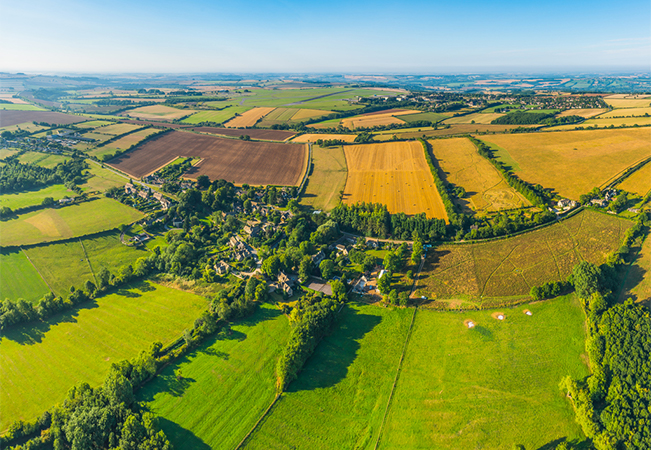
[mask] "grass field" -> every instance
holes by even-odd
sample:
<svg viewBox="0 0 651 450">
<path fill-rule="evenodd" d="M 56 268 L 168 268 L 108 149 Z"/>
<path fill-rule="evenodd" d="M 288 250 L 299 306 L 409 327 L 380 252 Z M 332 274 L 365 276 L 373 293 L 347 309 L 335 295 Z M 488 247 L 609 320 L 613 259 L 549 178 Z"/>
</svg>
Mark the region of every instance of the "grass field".
<svg viewBox="0 0 651 450">
<path fill-rule="evenodd" d="M 3 332 L 0 342 L 0 381 L 3 387 L 0 391 L 0 402 L 3 412 L 0 422 L 0 430 L 5 430 L 9 424 L 18 419 L 32 420 L 56 403 L 61 402 L 70 388 L 77 383 L 86 382 L 95 386 L 102 382 L 112 363 L 135 356 L 155 341 L 167 343 L 179 337 L 184 329 L 189 327 L 207 304 L 206 300 L 195 295 L 145 282 L 139 282 L 127 286 L 117 292 L 86 303 L 79 309 L 58 315 L 44 323 L 30 324 Z"/>
<path fill-rule="evenodd" d="M 149 409 L 160 417 L 160 424 L 175 448 L 193 449 L 233 449 L 245 436 L 275 397 L 275 367 L 276 361 L 289 335 L 289 325 L 287 319 L 274 307 L 264 304 L 253 316 L 232 326 L 232 334 L 223 334 L 209 339 L 196 350 L 165 370 L 152 382 L 138 393 L 139 400 L 145 401 Z M 177 380 L 173 372 L 177 368 L 182 371 L 183 379 Z"/>
<path fill-rule="evenodd" d="M 313 144 L 312 151 L 312 160 L 314 167 L 307 184 L 304 193 L 301 197 L 301 203 L 310 206 L 316 210 L 322 210 L 329 211 L 338 205 L 340 200 L 340 193 L 345 187 L 347 175 L 346 159 L 343 150 L 340 146 L 328 148 L 323 148 Z"/>
<path fill-rule="evenodd" d="M 599 118 L 601 119 L 605 118 L 618 117 L 633 117 L 638 116 L 651 115 L 651 107 L 647 107 L 635 108 L 615 109 L 600 115 Z"/>
<path fill-rule="evenodd" d="M 0 127 L 0 131 L 7 131 L 14 132 L 18 130 L 27 131 L 31 133 L 36 132 L 40 130 L 45 130 L 50 127 L 45 127 L 38 125 L 36 125 L 32 122 L 23 123 L 9 126 Z"/>
<path fill-rule="evenodd" d="M 651 129 L 632 129 L 594 130 L 483 136 L 478 137 L 489 144 L 497 145 L 501 150 L 497 154 L 502 158 L 506 152 L 517 164 L 516 175 L 526 181 L 553 189 L 560 195 L 577 201 L 580 195 L 588 192 L 596 186 L 602 186 L 629 167 L 649 156 L 649 142 L 651 142 Z M 509 164 L 508 159 L 504 162 Z"/>
<path fill-rule="evenodd" d="M 194 124 L 198 124 L 204 122 L 208 122 L 223 123 L 229 120 L 235 116 L 235 114 L 242 114 L 251 109 L 250 107 L 231 106 L 222 110 L 214 111 L 200 111 L 182 120 L 183 123 Z"/>
<path fill-rule="evenodd" d="M 58 240 L 97 232 L 112 229 L 123 223 L 130 223 L 144 216 L 141 212 L 108 198 L 102 198 L 95 200 L 58 209 L 47 209 L 20 215 L 16 218 L 0 223 L 0 245 L 5 246 L 25 245 Z"/>
<path fill-rule="evenodd" d="M 18 161 L 24 164 L 27 163 L 31 163 L 43 167 L 49 168 L 53 168 L 60 163 L 65 161 L 70 158 L 65 156 L 46 153 L 28 151 L 18 157 Z"/>
<path fill-rule="evenodd" d="M 465 198 L 457 200 L 460 204 L 477 212 L 485 212 L 516 208 L 531 204 L 509 185 L 495 167 L 484 158 L 478 154 L 476 147 L 466 138 L 452 138 L 450 139 L 439 139 L 430 141 L 434 155 L 449 182 L 465 189 L 467 194 Z"/>
<path fill-rule="evenodd" d="M 122 115 L 145 120 L 176 120 L 193 114 L 196 110 L 174 108 L 162 105 L 152 105 L 150 106 L 146 106 L 130 110 L 122 114 Z"/>
<path fill-rule="evenodd" d="M 19 104 L 14 103 L 10 104 L 0 104 L 0 110 L 15 111 L 45 111 L 45 109 L 31 104 Z"/>
<path fill-rule="evenodd" d="M 108 125 L 115 123 L 111 121 L 99 120 L 92 120 L 90 121 L 81 123 L 76 125 L 79 128 L 87 129 L 100 127 Z"/>
<path fill-rule="evenodd" d="M 100 191 L 102 192 L 112 187 L 123 186 L 129 179 L 119 175 L 114 172 L 99 166 L 93 162 L 89 162 L 89 169 L 86 171 L 93 175 L 83 184 L 80 186 L 85 190 L 96 191 Z"/>
<path fill-rule="evenodd" d="M 299 122 L 303 120 L 310 119 L 330 114 L 332 113 L 332 111 L 313 109 L 298 109 L 295 113 L 291 118 L 291 121 L 295 122 Z"/>
<path fill-rule="evenodd" d="M 68 190 L 64 185 L 56 184 L 39 189 L 15 193 L 0 194 L 0 207 L 8 207 L 14 210 L 35 205 L 40 205 L 46 197 L 51 197 L 56 201 L 67 196 L 73 197 L 77 195 L 73 192 Z"/>
<path fill-rule="evenodd" d="M 29 302 L 34 302 L 40 299 L 49 291 L 48 287 L 22 251 L 18 250 L 9 251 L 5 250 L 0 253 L 0 300 L 9 299 L 16 301 L 21 298 Z"/>
<path fill-rule="evenodd" d="M 133 124 L 125 123 L 119 123 L 106 126 L 101 126 L 94 129 L 95 133 L 107 134 L 112 136 L 116 136 L 131 132 L 143 127 Z"/>
<path fill-rule="evenodd" d="M 307 362 L 299 376 L 259 426 L 243 448 L 249 449 L 286 449 L 290 448 L 329 449 L 372 449 L 378 435 L 413 311 L 406 309 L 390 309 L 358 303 L 349 303 L 341 312 L 334 331 L 321 341 L 314 354 Z M 428 348 L 432 341 L 426 340 Z"/>
<path fill-rule="evenodd" d="M 580 441 L 584 439 L 570 402 L 557 386 L 562 378 L 568 375 L 579 379 L 589 374 L 583 356 L 585 339 L 584 316 L 580 304 L 572 295 L 506 310 L 504 322 L 493 318 L 495 312 L 442 313 L 424 310 L 418 311 L 400 375 L 380 442 L 379 449 L 510 449 L 515 444 L 522 444 L 528 449 L 554 448 L 558 440 Z M 469 330 L 463 323 L 470 318 L 477 326 Z M 527 309 L 532 312 L 531 317 L 523 313 Z"/>
<path fill-rule="evenodd" d="M 501 113 L 474 113 L 463 116 L 447 118 L 443 123 L 450 124 L 490 124 L 494 120 L 505 115 Z"/>
<path fill-rule="evenodd" d="M 590 108 L 585 109 L 571 109 L 565 110 L 556 115 L 559 117 L 572 116 L 574 115 L 582 117 L 587 118 L 593 117 L 601 114 L 607 111 L 606 109 Z"/>
<path fill-rule="evenodd" d="M 606 103 L 614 108 L 638 108 L 649 107 L 651 104 L 651 98 L 622 98 L 608 96 L 603 99 Z"/>
<path fill-rule="evenodd" d="M 629 176 L 616 187 L 638 195 L 643 196 L 651 189 L 651 163 L 648 163 Z"/>
<path fill-rule="evenodd" d="M 417 282 L 416 296 L 424 295 L 436 301 L 443 301 L 451 307 L 462 307 L 467 303 L 474 305 L 491 304 L 492 300 L 499 297 L 504 302 L 527 298 L 531 287 L 541 285 L 546 282 L 565 280 L 577 263 L 584 260 L 601 265 L 609 253 L 618 249 L 625 231 L 632 226 L 633 222 L 607 214 L 586 210 L 560 223 L 514 237 L 485 243 L 440 246 L 429 252 L 420 278 Z"/>
<path fill-rule="evenodd" d="M 159 132 L 159 130 L 154 128 L 148 128 L 146 129 L 140 130 L 127 135 L 102 147 L 92 149 L 87 152 L 90 156 L 102 157 L 105 154 L 112 154 L 118 151 L 125 150 L 137 144 L 152 134 Z"/>
<path fill-rule="evenodd" d="M 345 203 L 369 202 L 386 204 L 391 213 L 403 212 L 410 215 L 424 213 L 430 218 L 434 217 L 448 220 L 444 205 L 435 185 L 430 169 L 425 160 L 422 145 L 418 142 L 396 142 L 390 143 L 346 146 L 345 151 L 348 173 L 343 199 Z"/>
<path fill-rule="evenodd" d="M 253 126 L 263 117 L 268 114 L 272 112 L 275 108 L 271 107 L 256 107 L 237 116 L 225 123 L 225 126 L 233 128 L 244 127 L 249 127 Z"/>
<path fill-rule="evenodd" d="M 644 302 L 651 308 L 651 237 L 647 235 L 636 258 L 631 265 L 626 268 L 626 272 L 622 283 L 619 301 L 623 301 L 630 298 L 637 302 Z"/>
<path fill-rule="evenodd" d="M 312 127 L 317 129 L 330 128 L 334 128 L 338 127 L 341 123 L 341 119 L 328 119 L 330 120 L 326 120 L 308 125 L 308 127 Z"/>
<path fill-rule="evenodd" d="M 424 120 L 425 121 L 437 122 L 447 118 L 450 114 L 445 114 L 430 112 L 424 112 L 426 113 L 421 113 L 402 115 L 398 118 L 405 122 L 411 122 Z"/>
<path fill-rule="evenodd" d="M 311 142 L 315 142 L 320 139 L 327 140 L 341 140 L 348 143 L 353 143 L 357 135 L 355 134 L 311 134 L 307 133 L 309 134 L 304 134 L 291 139 L 292 142 L 298 142 L 302 143 Z"/>
</svg>

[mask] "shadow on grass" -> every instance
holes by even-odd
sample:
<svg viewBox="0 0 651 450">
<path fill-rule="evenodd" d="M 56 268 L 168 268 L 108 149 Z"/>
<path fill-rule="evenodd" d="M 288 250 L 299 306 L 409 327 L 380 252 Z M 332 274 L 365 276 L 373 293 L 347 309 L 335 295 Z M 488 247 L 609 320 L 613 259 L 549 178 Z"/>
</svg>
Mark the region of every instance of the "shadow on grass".
<svg viewBox="0 0 651 450">
<path fill-rule="evenodd" d="M 193 433 L 176 423 L 162 417 L 158 417 L 158 422 L 160 426 L 165 433 L 167 437 L 174 446 L 176 448 L 191 450 L 210 450 L 211 447 Z"/>
<path fill-rule="evenodd" d="M 298 377 L 289 387 L 288 392 L 331 387 L 342 381 L 347 375 L 349 366 L 353 363 L 361 346 L 358 342 L 382 321 L 382 317 L 364 314 L 347 306 L 342 315 L 338 324 L 330 335 L 326 337 L 319 343 L 315 352 L 308 360 Z"/>
<path fill-rule="evenodd" d="M 480 325 L 476 325 L 473 329 L 474 332 L 479 334 L 483 339 L 484 340 L 488 341 L 489 340 L 493 340 L 493 333 L 488 329 Z"/>
<path fill-rule="evenodd" d="M 573 440 L 569 441 L 564 436 L 563 438 L 559 438 L 552 441 L 542 446 L 537 448 L 536 450 L 554 450 L 559 445 L 564 442 L 567 442 L 571 446 L 570 448 L 577 450 L 588 450 L 593 448 L 591 444 L 588 439 L 581 441 L 575 441 Z"/>
</svg>

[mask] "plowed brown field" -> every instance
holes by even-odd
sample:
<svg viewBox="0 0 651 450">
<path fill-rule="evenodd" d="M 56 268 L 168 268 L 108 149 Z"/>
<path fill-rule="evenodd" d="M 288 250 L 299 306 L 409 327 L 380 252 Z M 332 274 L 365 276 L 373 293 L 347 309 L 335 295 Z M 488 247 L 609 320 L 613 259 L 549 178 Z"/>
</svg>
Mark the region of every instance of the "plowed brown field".
<svg viewBox="0 0 651 450">
<path fill-rule="evenodd" d="M 403 212 L 410 215 L 425 213 L 428 217 L 448 220 L 442 200 L 434 183 L 433 177 L 425 160 L 422 145 L 418 142 L 392 142 L 392 143 L 345 146 L 345 152 L 348 168 L 348 176 L 343 197 L 344 203 L 369 202 L 386 204 L 391 213 Z"/>
<path fill-rule="evenodd" d="M 272 140 L 283 141 L 295 135 L 295 132 L 279 130 L 253 129 L 234 129 L 215 127 L 198 127 L 193 130 L 200 132 L 234 137 L 238 137 L 242 135 L 247 135 L 254 139 Z"/>
<path fill-rule="evenodd" d="M 58 124 L 63 125 L 82 122 L 90 119 L 82 116 L 75 116 L 56 112 L 44 111 L 38 111 L 2 110 L 0 113 L 0 127 L 10 126 L 34 121 L 39 122 L 44 122 L 52 124 Z"/>
<path fill-rule="evenodd" d="M 109 161 L 109 165 L 134 177 L 139 178 L 149 174 L 164 166 L 179 156 L 202 158 L 200 162 L 186 173 L 187 178 L 195 179 L 200 175 L 207 175 L 211 180 L 224 179 L 238 184 L 265 185 L 299 185 L 307 163 L 307 150 L 305 145 L 244 141 L 229 139 L 178 131 L 173 131 L 147 142 L 135 150 Z"/>
</svg>

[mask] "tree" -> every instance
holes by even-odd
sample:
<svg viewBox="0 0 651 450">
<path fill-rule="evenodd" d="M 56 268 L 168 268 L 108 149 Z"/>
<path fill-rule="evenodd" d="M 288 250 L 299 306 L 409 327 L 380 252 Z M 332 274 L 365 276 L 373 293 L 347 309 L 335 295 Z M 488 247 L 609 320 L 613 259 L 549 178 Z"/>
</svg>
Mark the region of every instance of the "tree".
<svg viewBox="0 0 651 450">
<path fill-rule="evenodd" d="M 337 300 L 344 302 L 347 300 L 347 296 L 346 287 L 340 280 L 335 280 L 331 282 L 331 286 L 333 293 L 333 294 Z"/>
<path fill-rule="evenodd" d="M 47 197 L 43 199 L 42 204 L 43 206 L 48 207 L 52 206 L 55 202 L 53 198 L 51 197 Z"/>
<path fill-rule="evenodd" d="M 110 281 L 111 275 L 111 274 L 108 269 L 107 270 L 104 266 L 99 272 L 97 276 L 99 286 L 100 290 L 108 286 Z"/>
<path fill-rule="evenodd" d="M 210 185 L 211 183 L 209 177 L 205 175 L 201 175 L 197 177 L 197 188 L 201 190 L 207 189 Z"/>
<path fill-rule="evenodd" d="M 252 203 L 250 199 L 248 199 L 244 201 L 243 207 L 245 212 L 250 213 L 252 209 Z"/>
<path fill-rule="evenodd" d="M 599 268 L 595 265 L 586 261 L 583 261 L 574 267 L 572 275 L 573 279 L 573 283 L 577 294 L 581 299 L 586 299 L 599 290 L 600 286 L 600 278 L 601 272 Z"/>
<path fill-rule="evenodd" d="M 261 266 L 261 270 L 267 275 L 272 278 L 276 278 L 279 272 L 281 266 L 279 257 L 277 255 L 273 255 L 266 259 L 265 259 Z"/>
<path fill-rule="evenodd" d="M 415 240 L 413 245 L 411 259 L 414 264 L 418 264 L 420 261 L 422 256 L 423 250 L 423 245 L 421 241 L 417 240 Z"/>
<path fill-rule="evenodd" d="M 385 269 L 392 272 L 398 270 L 400 263 L 400 259 L 395 253 L 391 252 L 390 252 L 388 253 L 387 253 L 384 259 L 384 265 Z"/>
<path fill-rule="evenodd" d="M 376 263 L 376 259 L 374 256 L 370 255 L 363 260 L 362 264 L 362 268 L 364 272 L 370 272 L 374 268 Z"/>
<path fill-rule="evenodd" d="M 391 288 L 391 273 L 389 272 L 385 272 L 379 279 L 378 277 L 377 284 L 378 290 L 383 294 L 387 294 L 390 292 Z"/>
<path fill-rule="evenodd" d="M 396 290 L 394 289 L 392 289 L 389 294 L 389 300 L 391 304 L 397 305 L 399 300 L 398 299 L 398 295 Z"/>
<path fill-rule="evenodd" d="M 399 302 L 400 306 L 408 306 L 409 302 L 409 293 L 405 291 L 404 291 L 399 294 Z"/>
<path fill-rule="evenodd" d="M 333 261 L 329 259 L 325 259 L 320 263 L 319 268 L 321 272 L 323 278 L 327 280 L 331 278 L 334 272 L 335 268 L 334 262 Z"/>
<path fill-rule="evenodd" d="M 308 257 L 307 255 L 301 259 L 299 267 L 299 278 L 303 281 L 307 280 L 312 270 L 312 260 L 309 255 Z"/>
<path fill-rule="evenodd" d="M 134 401 L 133 388 L 131 383 L 123 374 L 116 370 L 111 370 L 104 382 L 103 390 L 109 401 L 113 405 L 118 405 L 123 403 L 129 406 Z"/>
<path fill-rule="evenodd" d="M 298 200 L 294 199 L 291 199 L 287 204 L 288 209 L 293 213 L 296 214 L 298 214 L 299 210 L 299 205 Z"/>
</svg>

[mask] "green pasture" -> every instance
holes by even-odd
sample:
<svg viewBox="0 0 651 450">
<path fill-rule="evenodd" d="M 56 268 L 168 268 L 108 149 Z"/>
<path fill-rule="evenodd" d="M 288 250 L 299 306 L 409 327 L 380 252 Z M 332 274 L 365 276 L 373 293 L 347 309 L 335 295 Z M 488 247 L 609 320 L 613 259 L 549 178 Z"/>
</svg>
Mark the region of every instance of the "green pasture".
<svg viewBox="0 0 651 450">
<path fill-rule="evenodd" d="M 24 164 L 29 163 L 37 165 L 42 167 L 49 168 L 53 168 L 57 165 L 69 159 L 68 157 L 61 155 L 57 155 L 48 153 L 34 152 L 28 151 L 18 157 L 18 161 Z"/>
<path fill-rule="evenodd" d="M 48 287 L 22 251 L 15 249 L 13 250 L 3 250 L 0 254 L 0 301 L 8 298 L 15 301 L 21 298 L 29 302 L 34 302 L 40 299 L 49 291 Z"/>
<path fill-rule="evenodd" d="M 148 282 L 138 282 L 130 284 L 114 293 L 83 304 L 80 308 L 56 315 L 46 322 L 32 323 L 4 331 L 0 343 L 0 383 L 4 387 L 0 392 L 0 403 L 2 407 L 0 430 L 5 431 L 9 424 L 19 419 L 32 420 L 40 416 L 44 411 L 63 400 L 67 392 L 73 385 L 83 382 L 96 386 L 102 383 L 112 363 L 136 356 L 156 341 L 169 343 L 178 338 L 207 305 L 206 300 L 193 294 L 164 287 Z"/>
<path fill-rule="evenodd" d="M 138 399 L 145 402 L 149 410 L 159 416 L 160 424 L 175 448 L 191 449 L 233 449 L 244 437 L 273 400 L 275 395 L 275 368 L 277 359 L 289 335 L 289 325 L 287 319 L 275 307 L 265 304 L 254 315 L 233 325 L 231 332 L 224 332 L 210 338 L 197 349 L 167 368 L 139 392 Z M 182 372 L 182 378 L 178 380 L 173 372 L 178 369 Z"/>
<path fill-rule="evenodd" d="M 422 113 L 410 114 L 399 115 L 395 117 L 407 123 L 424 120 L 422 121 L 438 122 L 443 120 L 449 117 L 449 115 L 431 112 L 426 112 Z"/>
<path fill-rule="evenodd" d="M 0 149 L 0 159 L 4 159 L 17 153 L 21 150 L 20 149 L 12 148 L 2 148 L 4 149 Z"/>
<path fill-rule="evenodd" d="M 7 110 L 32 111 L 45 111 L 45 109 L 31 104 L 0 104 L 0 110 Z"/>
<path fill-rule="evenodd" d="M 56 201 L 65 197 L 73 197 L 77 195 L 73 192 L 68 190 L 64 185 L 57 184 L 38 189 L 15 193 L 10 193 L 0 194 L 0 207 L 8 207 L 13 210 L 41 204 L 45 198 L 50 197 Z"/>
<path fill-rule="evenodd" d="M 253 108 L 250 107 L 239 106 L 232 106 L 219 110 L 207 110 L 198 112 L 182 120 L 183 123 L 194 124 L 198 124 L 202 122 L 208 122 L 223 123 L 233 118 L 237 114 L 241 114 Z"/>
<path fill-rule="evenodd" d="M 75 125 L 80 128 L 87 129 L 101 127 L 107 125 L 115 123 L 111 121 L 101 120 L 92 120 L 90 121 L 85 122 L 81 123 Z"/>
<path fill-rule="evenodd" d="M 89 161 L 89 168 L 87 171 L 91 176 L 85 183 L 81 185 L 82 189 L 89 191 L 98 191 L 102 192 L 107 190 L 112 187 L 122 186 L 128 182 L 128 179 L 123 176 L 119 175 L 111 170 L 102 167 L 93 162 Z"/>
</svg>

